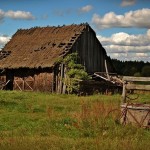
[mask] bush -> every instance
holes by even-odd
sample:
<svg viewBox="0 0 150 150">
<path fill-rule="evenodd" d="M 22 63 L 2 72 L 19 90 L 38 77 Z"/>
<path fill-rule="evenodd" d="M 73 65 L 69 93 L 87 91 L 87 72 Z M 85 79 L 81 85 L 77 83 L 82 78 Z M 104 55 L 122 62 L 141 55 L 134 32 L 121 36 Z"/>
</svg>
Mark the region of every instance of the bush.
<svg viewBox="0 0 150 150">
<path fill-rule="evenodd" d="M 79 89 L 79 82 L 85 80 L 89 80 L 90 78 L 84 68 L 86 68 L 83 65 L 79 64 L 78 63 L 79 58 L 77 53 L 73 53 L 68 55 L 64 58 L 63 62 L 65 65 L 67 70 L 66 72 L 66 76 L 67 76 L 64 80 L 65 85 L 66 83 L 67 88 L 67 92 L 70 93 L 78 93 Z"/>
</svg>

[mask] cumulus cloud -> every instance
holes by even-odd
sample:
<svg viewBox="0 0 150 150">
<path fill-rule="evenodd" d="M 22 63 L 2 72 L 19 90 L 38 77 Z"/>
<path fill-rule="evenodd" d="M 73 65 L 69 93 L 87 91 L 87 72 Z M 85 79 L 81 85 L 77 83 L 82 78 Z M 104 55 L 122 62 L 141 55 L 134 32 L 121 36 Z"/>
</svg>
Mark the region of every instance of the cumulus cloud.
<svg viewBox="0 0 150 150">
<path fill-rule="evenodd" d="M 36 18 L 30 13 L 32 12 L 19 11 L 21 10 L 15 11 L 11 11 L 13 10 L 6 11 L 6 12 L 0 9 L 0 24 L 2 22 L 5 17 L 7 17 L 13 19 L 17 19 L 32 20 Z"/>
<path fill-rule="evenodd" d="M 1 47 L 5 45 L 10 39 L 10 37 L 6 35 L 0 35 L 0 49 L 1 51 Z"/>
<path fill-rule="evenodd" d="M 113 34 L 110 38 L 102 37 L 103 36 L 98 36 L 98 37 L 101 41 L 103 44 L 104 45 L 109 45 L 110 43 L 114 45 L 127 46 L 132 46 L 130 47 L 134 46 L 136 47 L 137 46 L 150 46 L 150 41 L 149 43 L 150 39 L 150 29 L 149 31 L 148 29 L 147 34 L 132 35 L 126 34 L 128 33 L 121 32 Z"/>
<path fill-rule="evenodd" d="M 106 50 L 108 54 L 109 55 L 113 58 L 115 58 L 125 60 L 145 60 L 150 61 L 150 29 L 146 31 L 148 32 L 144 34 L 135 35 L 131 35 L 123 32 L 116 33 L 111 35 L 111 37 L 107 37 L 97 36 L 100 41 L 101 42 L 103 46 Z"/>
<path fill-rule="evenodd" d="M 134 11 L 130 11 L 122 15 L 118 15 L 113 12 L 106 13 L 103 17 L 102 15 L 102 17 L 97 14 L 94 14 L 92 18 L 92 23 L 99 29 L 109 28 L 118 27 L 127 28 L 131 27 L 146 28 L 150 28 L 150 18 L 149 20 L 150 13 L 150 9 L 146 8 L 145 8 L 138 10 Z"/>
<path fill-rule="evenodd" d="M 5 16 L 10 18 L 13 19 L 18 19 L 31 20 L 35 19 L 35 18 L 30 12 L 20 11 L 14 11 L 10 10 L 6 12 L 5 11 Z"/>
<path fill-rule="evenodd" d="M 136 2 L 136 0 L 122 0 L 121 6 L 124 7 L 134 5 Z"/>
<path fill-rule="evenodd" d="M 138 61 L 142 61 L 149 62 L 150 58 L 150 54 L 147 54 L 141 53 L 141 56 L 138 52 L 137 54 L 135 53 L 129 53 L 131 54 L 125 53 L 127 54 L 123 53 L 113 53 L 109 55 L 112 57 L 110 58 L 112 58 L 125 61 L 132 61 L 130 60 L 135 61 L 135 60 Z"/>
<path fill-rule="evenodd" d="M 79 12 L 82 13 L 86 13 L 92 10 L 93 8 L 93 6 L 91 5 L 87 5 L 79 9 Z"/>
</svg>

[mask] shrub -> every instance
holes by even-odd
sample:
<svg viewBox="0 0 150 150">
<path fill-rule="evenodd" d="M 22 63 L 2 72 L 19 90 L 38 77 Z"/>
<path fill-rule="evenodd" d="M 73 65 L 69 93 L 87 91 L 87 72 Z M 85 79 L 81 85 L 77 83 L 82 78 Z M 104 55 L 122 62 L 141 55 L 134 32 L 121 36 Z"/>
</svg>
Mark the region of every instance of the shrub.
<svg viewBox="0 0 150 150">
<path fill-rule="evenodd" d="M 63 63 L 65 64 L 67 72 L 66 70 L 66 78 L 64 80 L 65 85 L 66 83 L 67 88 L 67 92 L 70 93 L 78 93 L 79 89 L 79 82 L 85 80 L 89 80 L 90 78 L 84 68 L 85 68 L 84 66 L 78 63 L 79 58 L 77 53 L 73 53 L 68 55 L 63 59 Z"/>
</svg>

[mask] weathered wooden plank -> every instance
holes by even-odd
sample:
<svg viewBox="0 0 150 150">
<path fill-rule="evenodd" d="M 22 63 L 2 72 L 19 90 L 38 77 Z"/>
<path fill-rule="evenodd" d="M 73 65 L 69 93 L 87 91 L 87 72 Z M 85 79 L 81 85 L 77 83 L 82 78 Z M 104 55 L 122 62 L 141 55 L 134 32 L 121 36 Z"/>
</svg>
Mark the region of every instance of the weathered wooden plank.
<svg viewBox="0 0 150 150">
<path fill-rule="evenodd" d="M 29 90 L 33 91 L 33 88 L 29 85 L 27 81 L 24 80 L 24 84 L 25 84 L 31 89 Z M 26 90 L 25 87 L 25 85 L 24 86 L 24 90 Z"/>
<path fill-rule="evenodd" d="M 125 103 L 126 101 L 126 84 L 123 84 L 122 97 L 122 103 Z"/>
<path fill-rule="evenodd" d="M 21 88 L 16 81 L 14 79 L 14 84 L 18 87 L 21 92 L 22 90 Z"/>
<path fill-rule="evenodd" d="M 107 62 L 105 58 L 105 67 L 107 78 L 110 82 L 110 77 L 108 71 Z"/>
<path fill-rule="evenodd" d="M 130 89 L 129 90 L 131 89 L 136 90 L 150 90 L 150 85 L 141 85 L 131 84 L 127 84 L 126 87 L 126 89 Z"/>
<path fill-rule="evenodd" d="M 123 81 L 150 81 L 150 77 L 136 77 L 128 76 L 124 76 L 123 79 Z"/>
<path fill-rule="evenodd" d="M 62 93 L 63 87 L 63 83 L 64 71 L 64 64 L 62 62 L 60 69 L 61 69 L 60 72 L 60 95 Z"/>
<path fill-rule="evenodd" d="M 150 89 L 150 85 L 143 85 L 139 83 L 140 84 L 128 83 L 124 82 L 122 96 L 122 102 L 125 103 L 126 101 L 126 94 L 127 90 L 142 90 L 149 91 Z M 128 76 L 124 76 L 123 79 L 123 81 L 127 81 L 132 82 L 136 81 L 137 83 L 137 81 L 140 82 L 149 82 L 150 81 L 150 77 L 136 77 Z"/>
<path fill-rule="evenodd" d="M 65 94 L 66 92 L 66 86 L 65 82 L 63 84 L 63 88 L 62 93 Z M 66 80 L 67 76 L 66 78 L 66 67 L 64 65 L 64 80 Z"/>
</svg>

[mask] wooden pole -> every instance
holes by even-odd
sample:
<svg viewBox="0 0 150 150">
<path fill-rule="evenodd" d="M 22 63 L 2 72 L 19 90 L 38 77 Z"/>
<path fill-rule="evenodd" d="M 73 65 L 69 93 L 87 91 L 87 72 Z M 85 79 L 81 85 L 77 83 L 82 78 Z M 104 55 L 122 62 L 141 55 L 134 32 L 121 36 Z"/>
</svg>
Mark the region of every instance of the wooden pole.
<svg viewBox="0 0 150 150">
<path fill-rule="evenodd" d="M 66 85 L 64 81 L 63 85 L 63 89 L 62 93 L 65 94 L 66 92 Z M 66 67 L 64 67 L 64 80 L 66 80 Z"/>
<path fill-rule="evenodd" d="M 124 82 L 123 85 L 122 98 L 122 103 L 126 103 L 126 82 Z"/>
<path fill-rule="evenodd" d="M 60 95 L 62 93 L 63 81 L 62 82 L 63 78 L 64 68 L 64 64 L 62 62 L 61 66 L 61 70 L 60 73 L 61 71 L 60 78 Z"/>
<path fill-rule="evenodd" d="M 110 77 L 108 71 L 106 59 L 105 60 L 105 68 L 107 77 L 110 82 Z"/>
</svg>

